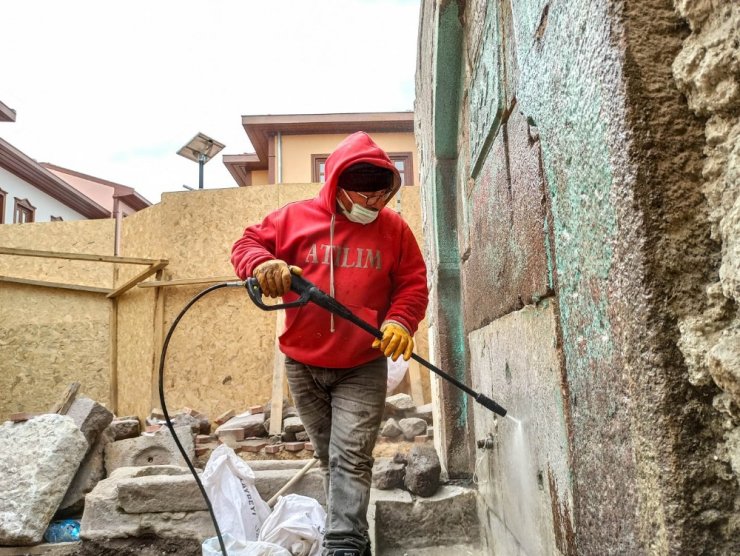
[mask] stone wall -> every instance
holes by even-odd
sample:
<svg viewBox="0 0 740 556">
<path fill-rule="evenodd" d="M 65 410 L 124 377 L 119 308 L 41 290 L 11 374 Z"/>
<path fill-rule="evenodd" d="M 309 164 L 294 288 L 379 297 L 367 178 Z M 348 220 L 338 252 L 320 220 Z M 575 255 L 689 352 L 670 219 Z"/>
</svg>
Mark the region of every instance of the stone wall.
<svg viewBox="0 0 740 556">
<path fill-rule="evenodd" d="M 731 213 L 738 186 L 733 163 L 737 117 L 736 9 L 723 2 L 700 2 L 682 11 L 696 16 L 692 35 L 670 0 L 631 2 L 466 1 L 422 2 L 416 108 L 427 247 L 433 279 L 430 333 L 434 359 L 461 363 L 456 373 L 507 408 L 522 424 L 500 419 L 444 385 L 437 385 L 444 410 L 436 442 L 450 476 L 475 474 L 480 482 L 489 541 L 495 553 L 604 553 L 658 553 L 733 552 L 737 530 L 735 503 L 738 487 L 726 447 L 735 442 L 737 406 L 730 401 L 738 374 L 735 310 L 737 218 Z M 704 90 L 705 101 L 692 99 L 693 92 Z M 706 136 L 704 118 L 711 113 Z"/>
</svg>

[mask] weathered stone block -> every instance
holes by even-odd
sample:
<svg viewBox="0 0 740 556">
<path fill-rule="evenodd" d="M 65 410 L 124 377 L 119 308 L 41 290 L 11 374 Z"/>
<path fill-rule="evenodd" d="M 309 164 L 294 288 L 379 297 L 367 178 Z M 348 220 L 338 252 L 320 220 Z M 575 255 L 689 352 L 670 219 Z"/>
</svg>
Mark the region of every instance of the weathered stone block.
<svg viewBox="0 0 740 556">
<path fill-rule="evenodd" d="M 405 419 L 401 419 L 398 424 L 405 439 L 409 441 L 413 441 L 415 437 L 426 433 L 427 428 L 427 424 L 425 420 L 418 418 L 409 418 Z"/>
<path fill-rule="evenodd" d="M 66 414 L 73 419 L 84 435 L 90 447 L 94 446 L 99 435 L 109 426 L 113 419 L 113 414 L 106 408 L 97 402 L 91 399 L 83 397 L 77 397 L 72 404 Z"/>
<path fill-rule="evenodd" d="M 426 497 L 432 496 L 438 490 L 440 483 L 441 466 L 439 458 L 433 446 L 423 445 L 418 445 L 413 447 L 409 455 L 408 462 L 405 472 L 404 484 L 411 493 Z"/>
<path fill-rule="evenodd" d="M 104 460 L 104 453 L 107 446 L 114 441 L 114 433 L 112 428 L 108 427 L 102 433 L 88 452 L 79 467 L 59 507 L 61 516 L 80 512 L 84 505 L 84 499 L 87 494 L 92 491 L 99 481 L 104 479 L 106 475 Z"/>
<path fill-rule="evenodd" d="M 0 544 L 17 545 L 35 544 L 41 542 L 45 530 L 63 498 L 88 448 L 88 442 L 71 417 L 54 414 L 46 414 L 21 423 L 7 422 L 0 426 L 0 451 L 3 455 L 0 459 L 0 496 L 2 503 L 0 514 Z"/>
<path fill-rule="evenodd" d="M 87 497 L 81 524 L 80 537 L 86 540 L 96 540 L 153 535 L 165 538 L 181 537 L 202 540 L 215 534 L 209 512 L 205 510 L 197 511 L 166 511 L 143 513 L 128 513 L 121 508 L 119 498 L 119 485 L 138 481 L 147 482 L 149 477 L 160 474 L 167 474 L 171 476 L 187 476 L 194 482 L 188 469 L 174 466 L 148 466 L 150 467 L 119 468 L 114 471 L 109 478 L 99 482 L 95 488 Z"/>
<path fill-rule="evenodd" d="M 164 428 L 153 436 L 143 436 L 111 443 L 105 449 L 105 464 L 108 474 L 121 467 L 132 467 L 158 465 L 186 465 L 168 429 Z M 193 436 L 190 427 L 186 426 L 175 429 L 178 438 L 191 462 L 195 456 Z"/>
</svg>

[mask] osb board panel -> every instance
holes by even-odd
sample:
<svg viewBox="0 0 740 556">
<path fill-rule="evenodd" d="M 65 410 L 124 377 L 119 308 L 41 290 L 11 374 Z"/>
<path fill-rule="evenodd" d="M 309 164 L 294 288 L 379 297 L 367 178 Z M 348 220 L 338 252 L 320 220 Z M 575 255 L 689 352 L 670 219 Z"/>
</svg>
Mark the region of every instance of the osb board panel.
<svg viewBox="0 0 740 556">
<path fill-rule="evenodd" d="M 10 413 L 22 411 L 37 412 L 47 411 L 62 395 L 70 382 L 81 382 L 80 394 L 108 405 L 110 388 L 109 369 L 110 301 L 100 294 L 0 283 L 0 392 L 0 420 L 7 418 Z"/>
<path fill-rule="evenodd" d="M 152 376 L 156 363 L 156 356 L 160 346 L 155 349 L 155 290 L 135 287 L 120 297 L 118 302 L 117 329 L 117 409 L 119 415 L 137 415 L 144 418 L 152 408 L 152 397 L 158 393 L 152 391 Z M 121 252 L 122 256 L 158 259 L 168 259 L 161 232 L 161 221 L 162 207 L 159 203 L 124 219 L 121 237 Z M 119 264 L 119 276 L 115 283 L 119 285 L 141 269 L 125 267 Z M 165 266 L 164 273 L 169 270 Z"/>
<path fill-rule="evenodd" d="M 117 415 L 136 415 L 144 417 L 151 411 L 152 386 L 152 370 L 155 364 L 154 333 L 154 289 L 147 289 L 134 288 L 119 298 L 117 318 L 118 339 L 117 346 Z"/>
<path fill-rule="evenodd" d="M 14 248 L 46 251 L 104 255 L 113 255 L 114 243 L 114 220 L 89 220 L 87 221 L 32 223 L 20 225 L 0 225 L 0 246 Z M 108 263 L 68 260 L 56 258 L 51 259 L 35 257 L 0 255 L 0 275 L 12 277 L 106 288 L 110 288 L 112 283 L 112 264 Z"/>
<path fill-rule="evenodd" d="M 165 393 L 167 406 L 171 413 L 185 406 L 199 410 L 213 419 L 228 409 L 243 410 L 249 405 L 266 403 L 271 396 L 275 330 L 275 314 L 261 311 L 252 304 L 244 290 L 228 288 L 214 291 L 195 304 L 180 322 L 169 345 L 165 368 Z M 164 194 L 162 202 L 124 220 L 122 252 L 125 256 L 168 259 L 169 263 L 164 272 L 165 278 L 173 280 L 233 276 L 233 269 L 229 260 L 231 247 L 247 226 L 261 221 L 267 213 L 290 202 L 313 197 L 321 186 L 314 184 L 290 184 Z M 136 288 L 122 297 L 119 303 L 118 370 L 118 394 L 119 414 L 129 413 L 145 417 L 152 408 L 159 406 L 156 363 L 162 346 L 157 341 L 157 325 L 162 338 L 181 309 L 196 294 L 206 288 L 205 285 L 161 288 L 163 303 L 162 323 L 157 323 L 155 288 Z M 419 238 L 421 228 L 417 187 L 403 190 L 401 211 Z M 421 370 L 425 399 L 430 399 L 428 372 Z M 426 357 L 425 326 L 419 333 L 420 354 Z"/>
</svg>

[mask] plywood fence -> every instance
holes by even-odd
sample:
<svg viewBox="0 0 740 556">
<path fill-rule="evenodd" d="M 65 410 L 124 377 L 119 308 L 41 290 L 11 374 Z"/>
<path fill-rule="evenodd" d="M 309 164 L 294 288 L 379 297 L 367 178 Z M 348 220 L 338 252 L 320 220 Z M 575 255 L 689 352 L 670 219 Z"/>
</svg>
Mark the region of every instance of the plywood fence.
<svg viewBox="0 0 740 556">
<path fill-rule="evenodd" d="M 314 196 L 319 186 L 304 184 L 166 193 L 160 203 L 123 220 L 120 258 L 112 256 L 114 225 L 112 221 L 62 222 L 0 226 L 0 387 L 4 393 L 0 405 L 0 420 L 17 411 L 46 411 L 73 381 L 81 382 L 81 393 L 107 404 L 119 415 L 135 415 L 141 418 L 160 405 L 158 394 L 159 359 L 164 335 L 184 305 L 208 285 L 235 278 L 229 260 L 230 247 L 247 225 L 260 221 L 268 212 L 286 203 Z M 275 361 L 276 314 L 257 310 L 241 288 L 221 288 L 206 295 L 183 317 L 170 341 L 164 368 L 166 401 L 170 412 L 189 406 L 214 418 L 230 408 L 240 412 L 250 405 L 267 403 L 273 396 Z M 414 362 L 399 390 L 412 394 L 418 403 L 430 402 L 429 374 Z M 421 241 L 418 187 L 403 188 L 399 208 Z M 426 326 L 417 333 L 418 352 L 426 358 Z"/>
</svg>

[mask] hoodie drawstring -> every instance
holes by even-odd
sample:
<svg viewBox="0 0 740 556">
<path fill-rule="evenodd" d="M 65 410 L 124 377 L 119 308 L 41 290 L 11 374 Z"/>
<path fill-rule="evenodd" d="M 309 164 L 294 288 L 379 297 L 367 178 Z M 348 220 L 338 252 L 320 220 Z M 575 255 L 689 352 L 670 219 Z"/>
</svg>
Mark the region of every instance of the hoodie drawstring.
<svg viewBox="0 0 740 556">
<path fill-rule="evenodd" d="M 335 217 L 335 213 L 332 213 L 331 217 L 330 228 L 330 295 L 333 299 L 335 297 L 334 284 L 334 267 L 333 263 L 334 259 L 333 242 L 334 233 Z M 334 314 L 330 312 L 330 332 L 333 333 L 335 332 L 334 318 Z"/>
</svg>

